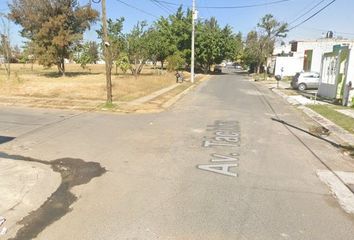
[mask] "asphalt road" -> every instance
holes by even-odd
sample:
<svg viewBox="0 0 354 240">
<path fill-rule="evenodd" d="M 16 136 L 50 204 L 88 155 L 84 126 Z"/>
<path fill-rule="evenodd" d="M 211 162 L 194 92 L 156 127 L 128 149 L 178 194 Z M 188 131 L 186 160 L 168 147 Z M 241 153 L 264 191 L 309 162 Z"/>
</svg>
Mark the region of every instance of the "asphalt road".
<svg viewBox="0 0 354 240">
<path fill-rule="evenodd" d="M 349 170 L 353 165 L 340 152 L 327 143 L 295 129 L 288 128 L 270 118 L 276 117 L 306 130 L 314 124 L 293 107 L 288 105 L 268 89 L 248 80 L 243 75 L 228 74 L 217 76 L 201 84 L 170 109 L 163 113 L 127 115 L 14 108 L 0 107 L 0 135 L 16 137 L 13 141 L 0 145 L 0 152 L 30 157 L 47 161 L 63 158 L 77 158 L 100 163 L 108 172 L 84 185 L 75 186 L 72 191 L 79 199 L 71 205 L 72 210 L 42 231 L 36 239 L 47 240 L 72 239 L 99 240 L 134 239 L 138 240 L 163 239 L 268 239 L 307 239 L 316 240 L 333 239 L 352 240 L 354 235 L 354 217 L 344 212 L 327 187 L 316 175 L 316 170 L 326 169 L 320 161 L 331 162 L 339 169 Z"/>
</svg>

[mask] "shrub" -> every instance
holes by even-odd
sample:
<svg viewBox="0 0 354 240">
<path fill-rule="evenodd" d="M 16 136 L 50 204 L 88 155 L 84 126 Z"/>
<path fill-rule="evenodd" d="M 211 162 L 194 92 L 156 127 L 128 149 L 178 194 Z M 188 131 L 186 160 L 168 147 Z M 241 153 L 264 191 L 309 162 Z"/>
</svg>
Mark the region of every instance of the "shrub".
<svg viewBox="0 0 354 240">
<path fill-rule="evenodd" d="M 167 69 L 169 71 L 175 71 L 180 69 L 183 68 L 184 64 L 185 64 L 185 60 L 181 55 L 181 53 L 177 52 L 172 55 L 168 57 L 167 57 L 166 61 L 168 62 Z"/>
</svg>

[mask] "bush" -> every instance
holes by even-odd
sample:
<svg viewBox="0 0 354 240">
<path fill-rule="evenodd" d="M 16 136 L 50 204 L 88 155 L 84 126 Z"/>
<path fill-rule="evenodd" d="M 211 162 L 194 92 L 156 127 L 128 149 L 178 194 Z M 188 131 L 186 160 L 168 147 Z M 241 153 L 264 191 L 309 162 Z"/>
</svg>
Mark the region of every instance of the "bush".
<svg viewBox="0 0 354 240">
<path fill-rule="evenodd" d="M 119 67 L 122 71 L 124 74 L 129 70 L 131 66 L 129 60 L 129 56 L 128 58 L 127 54 L 123 53 L 121 54 L 120 54 L 115 62 L 116 67 Z"/>
<path fill-rule="evenodd" d="M 177 52 L 172 55 L 166 58 L 167 63 L 168 61 L 167 70 L 171 72 L 171 71 L 175 71 L 180 69 L 184 67 L 185 61 L 185 60 L 181 55 L 181 53 Z"/>
</svg>

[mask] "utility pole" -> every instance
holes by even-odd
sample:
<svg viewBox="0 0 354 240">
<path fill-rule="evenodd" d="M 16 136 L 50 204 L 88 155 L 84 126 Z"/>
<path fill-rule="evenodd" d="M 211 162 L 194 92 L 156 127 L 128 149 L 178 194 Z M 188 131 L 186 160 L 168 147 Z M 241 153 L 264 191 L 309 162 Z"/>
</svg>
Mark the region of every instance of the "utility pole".
<svg viewBox="0 0 354 240">
<path fill-rule="evenodd" d="M 106 104 L 111 104 L 112 102 L 112 86 L 111 77 L 112 65 L 111 48 L 108 36 L 107 23 L 106 4 L 106 0 L 101 0 L 102 6 L 102 23 L 103 31 L 104 51 L 105 62 L 106 78 L 107 99 Z"/>
<path fill-rule="evenodd" d="M 194 75 L 195 65 L 195 25 L 196 13 L 195 4 L 195 0 L 192 0 L 192 38 L 191 55 L 191 82 L 194 83 L 195 79 L 195 73 Z"/>
</svg>

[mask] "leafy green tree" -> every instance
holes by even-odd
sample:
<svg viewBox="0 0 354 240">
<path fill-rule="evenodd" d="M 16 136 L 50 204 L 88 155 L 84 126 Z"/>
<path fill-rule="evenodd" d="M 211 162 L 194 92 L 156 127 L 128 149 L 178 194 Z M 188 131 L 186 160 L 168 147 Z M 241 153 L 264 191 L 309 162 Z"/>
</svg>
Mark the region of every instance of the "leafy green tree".
<svg viewBox="0 0 354 240">
<path fill-rule="evenodd" d="M 211 19 L 198 24 L 197 27 L 196 50 L 196 58 L 197 62 L 200 66 L 204 72 L 208 72 L 213 64 L 218 64 L 227 59 L 233 59 L 236 49 L 235 41 L 235 37 L 230 27 L 226 26 L 222 29 L 218 24 L 215 18 L 213 16 Z"/>
<path fill-rule="evenodd" d="M 90 27 L 90 24 L 96 21 L 98 17 L 97 11 L 88 6 L 81 7 L 77 0 L 14 0 L 9 4 L 10 12 L 10 18 L 17 24 L 22 25 L 22 36 L 31 40 L 35 46 L 35 50 L 39 63 L 45 66 L 49 66 L 56 65 L 61 74 L 65 76 L 65 67 L 64 60 L 69 57 L 73 50 L 75 45 L 82 39 L 84 31 Z"/>
<path fill-rule="evenodd" d="M 107 20 L 108 38 L 109 40 L 112 57 L 112 62 L 119 58 L 121 53 L 124 49 L 126 46 L 126 42 L 124 34 L 122 33 L 124 22 L 125 21 L 124 16 L 120 18 L 115 20 L 109 19 Z M 98 35 L 98 36 L 101 40 L 103 37 L 103 31 L 101 26 L 101 29 L 96 31 Z M 103 45 L 102 48 L 104 47 Z"/>
<path fill-rule="evenodd" d="M 172 55 L 168 56 L 166 60 L 168 62 L 167 69 L 169 71 L 175 71 L 183 68 L 185 64 L 185 60 L 181 52 L 177 51 Z"/>
<path fill-rule="evenodd" d="M 280 38 L 284 38 L 287 36 L 288 28 L 288 24 L 279 22 L 275 19 L 273 15 L 269 14 L 268 14 L 261 18 L 261 22 L 257 24 L 257 26 L 260 30 L 263 40 L 262 38 L 263 44 L 260 45 L 264 48 L 264 51 L 269 55 L 273 54 L 274 47 L 276 40 Z"/>
<path fill-rule="evenodd" d="M 157 60 L 161 62 L 161 69 L 163 69 L 167 57 L 171 55 L 178 50 L 170 34 L 164 28 L 160 28 L 161 26 L 162 25 L 157 25 L 147 30 L 146 42 L 149 58 L 151 60 L 156 64 Z"/>
<path fill-rule="evenodd" d="M 163 42 L 159 42 L 161 48 L 158 49 L 159 45 L 155 45 L 155 49 L 160 52 L 155 51 L 155 54 L 158 53 L 155 57 L 156 59 L 159 58 L 160 60 L 174 54 L 177 50 L 187 63 L 190 63 L 191 47 L 192 16 L 191 10 L 184 12 L 182 7 L 179 7 L 175 14 L 172 14 L 167 17 L 162 17 L 156 21 L 153 27 L 158 33 L 156 37 L 157 40 Z"/>
<path fill-rule="evenodd" d="M 86 68 L 86 65 L 89 64 L 97 64 L 95 63 L 99 60 L 99 56 L 98 45 L 96 42 L 92 41 L 90 41 L 79 47 L 79 49 L 77 52 L 77 56 L 75 59 L 76 62 L 81 64 L 82 69 L 83 68 Z"/>
<path fill-rule="evenodd" d="M 123 52 L 124 53 L 121 53 L 115 61 L 116 70 L 116 74 L 118 73 L 117 68 L 119 67 L 125 75 L 126 73 L 130 68 L 131 67 L 128 55 L 127 54 Z"/>
<path fill-rule="evenodd" d="M 276 20 L 273 15 L 268 14 L 262 17 L 260 21 L 257 25 L 259 31 L 256 33 L 253 31 L 249 33 L 248 37 L 248 41 L 246 41 L 246 57 L 247 61 L 252 63 L 257 72 L 259 74 L 261 66 L 265 64 L 266 60 L 272 53 L 274 49 L 275 43 L 278 39 L 283 38 L 287 36 L 288 28 L 288 23 L 282 23 Z"/>
<path fill-rule="evenodd" d="M 244 60 L 246 64 L 250 67 L 251 72 L 254 72 L 261 64 L 265 56 L 260 47 L 260 41 L 258 33 L 256 31 L 252 31 L 248 33 L 245 45 L 246 45 L 244 52 Z"/>
<path fill-rule="evenodd" d="M 27 41 L 24 46 L 23 49 L 23 56 L 26 63 L 31 63 L 31 69 L 33 72 L 33 66 L 36 60 L 35 50 L 34 45 L 32 41 Z"/>
<path fill-rule="evenodd" d="M 10 40 L 10 22 L 8 17 L 4 15 L 0 15 L 1 26 L 0 27 L 0 54 L 3 55 L 5 60 L 4 65 L 8 79 L 10 78 L 11 70 L 11 64 L 10 66 L 12 56 L 12 52 Z"/>
<path fill-rule="evenodd" d="M 131 66 L 130 69 L 132 73 L 135 77 L 139 77 L 138 76 L 141 72 L 149 55 L 147 44 L 146 45 L 147 39 L 147 32 L 146 28 L 147 24 L 144 20 L 143 22 L 138 22 L 133 28 L 126 38 L 127 40 L 127 52 Z"/>
</svg>

